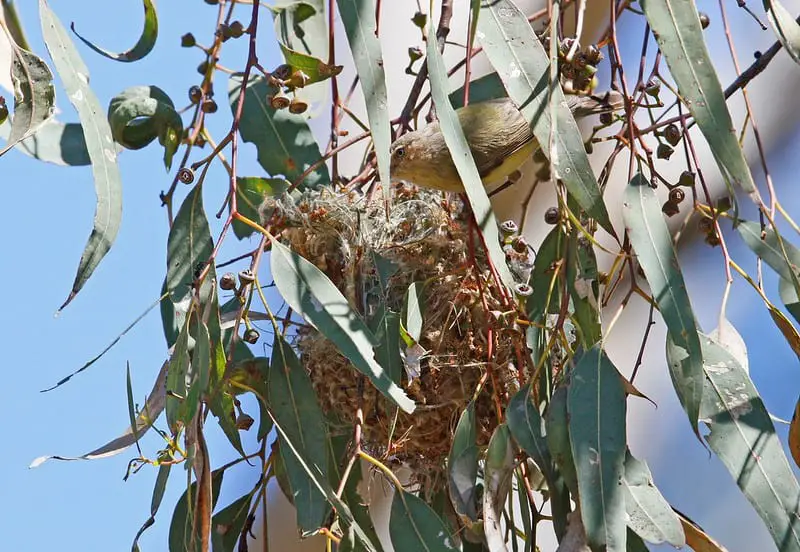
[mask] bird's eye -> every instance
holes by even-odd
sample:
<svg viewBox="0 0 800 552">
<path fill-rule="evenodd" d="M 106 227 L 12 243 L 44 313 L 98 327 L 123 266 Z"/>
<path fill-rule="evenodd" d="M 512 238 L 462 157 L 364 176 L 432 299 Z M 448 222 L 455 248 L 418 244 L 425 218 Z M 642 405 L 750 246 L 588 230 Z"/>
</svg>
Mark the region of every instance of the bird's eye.
<svg viewBox="0 0 800 552">
<path fill-rule="evenodd" d="M 398 148 L 397 148 L 394 153 L 395 157 L 399 159 L 404 157 L 405 155 L 405 149 L 402 147 Z"/>
</svg>

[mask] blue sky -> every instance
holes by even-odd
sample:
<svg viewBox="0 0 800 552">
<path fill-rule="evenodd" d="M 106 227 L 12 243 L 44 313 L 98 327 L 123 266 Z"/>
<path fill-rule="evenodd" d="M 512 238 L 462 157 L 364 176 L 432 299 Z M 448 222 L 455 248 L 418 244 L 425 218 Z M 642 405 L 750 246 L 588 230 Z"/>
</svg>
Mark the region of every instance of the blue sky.
<svg viewBox="0 0 800 552">
<path fill-rule="evenodd" d="M 136 400 L 141 403 L 167 353 L 156 309 L 97 364 L 54 392 L 40 393 L 95 355 L 159 296 L 166 255 L 167 223 L 158 195 L 171 181 L 161 165 L 161 150 L 156 144 L 137 152 L 125 151 L 120 158 L 124 190 L 122 229 L 116 244 L 79 296 L 57 319 L 54 314 L 69 292 L 79 257 L 91 229 L 95 201 L 90 169 L 58 167 L 37 162 L 13 150 L 0 160 L 5 206 L 0 225 L 4 246 L 0 288 L 7 290 L 7 304 L 0 314 L 7 391 L 0 405 L 0 441 L 6 445 L 0 477 L 0 518 L 4 523 L 4 550 L 127 550 L 138 527 L 147 518 L 156 470 L 145 468 L 126 483 L 122 481 L 130 454 L 98 461 L 63 463 L 52 461 L 32 471 L 27 467 L 34 458 L 44 454 L 79 455 L 118 435 L 129 422 L 125 394 L 125 365 L 130 362 Z M 139 63 L 123 64 L 102 58 L 78 45 L 91 72 L 93 88 L 103 105 L 128 85 L 155 84 L 167 91 L 179 106 L 186 103 L 188 87 L 201 79 L 195 69 L 202 59 L 200 50 L 179 48 L 180 35 L 191 30 L 200 42 L 209 43 L 216 8 L 197 1 L 159 3 L 160 35 L 155 51 Z M 730 518 L 712 515 L 719 496 L 732 500 L 744 513 L 737 519 L 759 524 L 718 461 L 696 444 L 685 423 L 661 438 L 664 454 L 650 463 L 659 486 L 679 508 L 704 520 L 704 526 L 736 551 L 737 531 L 753 530 L 753 525 L 730 528 Z M 755 293 L 738 283 L 728 314 L 748 343 L 752 375 L 772 413 L 788 419 L 797 398 L 797 359 L 779 335 Z M 136 41 L 142 20 L 139 2 L 72 2 L 52 0 L 51 4 L 66 26 L 72 21 L 84 36 L 113 51 L 126 50 Z M 700 245 L 685 252 L 682 257 L 688 280 L 706 283 L 691 290 L 705 330 L 713 328 L 723 280 L 719 252 Z M 164 550 L 173 505 L 186 486 L 183 469 L 175 469 L 156 524 L 141 539 L 142 550 Z M 776 181 L 790 212 L 798 212 L 798 200 L 788 192 L 794 168 L 781 162 L 800 146 L 796 138 L 772 153 Z M 231 502 L 249 489 L 257 475 L 245 466 L 231 471 L 223 485 L 220 505 Z M 20 2 L 21 16 L 34 50 L 44 56 L 35 2 Z M 205 202 L 210 207 L 219 205 L 227 185 L 224 172 L 216 165 L 209 176 Z M 224 136 L 230 121 L 221 80 L 217 90 L 220 111 L 208 123 L 214 137 Z M 216 466 L 236 457 L 220 434 L 212 430 L 209 443 Z M 222 64 L 238 69 L 243 59 L 244 43 L 228 42 Z M 272 40 L 262 40 L 260 58 L 265 68 L 280 63 Z M 249 145 L 243 145 L 242 172 L 261 175 Z M 731 238 L 732 254 L 752 269 L 756 264 L 737 239 Z M 74 112 L 59 89 L 58 103 L 63 121 L 76 121 Z M 142 448 L 153 454 L 161 445 L 156 435 L 145 437 Z M 715 493 L 699 500 L 696 491 L 700 484 L 711 485 Z M 246 23 L 250 8 L 242 5 L 239 18 Z M 638 52 L 640 35 L 636 34 L 629 51 Z M 774 278 L 767 278 L 773 297 L 777 297 Z M 220 225 L 212 218 L 212 234 Z"/>
<path fill-rule="evenodd" d="M 57 318 L 53 315 L 68 294 L 83 247 L 91 230 L 95 201 L 91 172 L 88 167 L 68 168 L 44 164 L 11 150 L 0 162 L 6 209 L 0 227 L 6 243 L 0 285 L 10 293 L 0 315 L 7 393 L 0 406 L 5 421 L 0 428 L 5 451 L 0 478 L 4 498 L 0 503 L 4 550 L 127 550 L 139 526 L 148 516 L 156 469 L 145 468 L 126 483 L 122 481 L 131 453 L 93 462 L 49 462 L 31 471 L 26 466 L 42 454 L 81 455 L 119 434 L 128 424 L 125 379 L 125 363 L 130 362 L 136 401 L 141 404 L 167 354 L 157 308 L 96 365 L 50 393 L 40 393 L 99 352 L 158 296 L 166 264 L 167 218 L 158 196 L 172 181 L 161 163 L 162 149 L 155 143 L 142 151 L 126 151 L 119 156 L 124 190 L 122 227 L 116 244 L 77 298 Z M 102 58 L 81 44 L 77 45 L 90 70 L 92 87 L 103 106 L 128 85 L 155 84 L 167 91 L 178 107 L 186 105 L 188 87 L 201 81 L 195 67 L 205 58 L 198 49 L 180 49 L 180 35 L 191 30 L 201 43 L 210 44 L 217 8 L 198 1 L 159 3 L 160 32 L 155 50 L 141 62 L 125 64 Z M 72 2 L 52 0 L 51 5 L 66 26 L 73 21 L 81 34 L 104 48 L 121 52 L 134 44 L 142 25 L 142 2 Z M 164 550 L 173 505 L 185 488 L 185 471 L 174 468 L 157 523 L 141 539 L 142 550 Z M 49 62 L 40 34 L 36 2 L 17 2 L 32 48 Z M 231 471 L 223 486 L 220 504 L 227 504 L 248 491 L 257 475 L 246 469 Z M 210 117 L 209 127 L 214 137 L 222 137 L 231 124 L 224 77 L 217 86 L 218 115 Z M 209 174 L 206 202 L 216 212 L 227 187 L 226 174 L 216 165 Z M 235 451 L 213 430 L 209 441 L 216 466 L 236 457 Z M 222 63 L 239 68 L 246 44 L 228 41 Z M 263 40 L 260 56 L 265 68 L 279 63 L 273 40 Z M 62 89 L 56 89 L 61 121 L 78 120 Z M 242 168 L 244 174 L 262 174 L 248 145 L 243 145 Z M 162 445 L 154 433 L 143 440 L 143 449 L 153 455 Z M 261 31 L 268 37 L 271 18 L 265 9 Z M 249 5 L 236 10 L 245 25 L 249 19 Z M 212 234 L 217 235 L 220 223 L 212 218 Z M 188 188 L 181 187 L 176 198 L 181 201 Z"/>
</svg>

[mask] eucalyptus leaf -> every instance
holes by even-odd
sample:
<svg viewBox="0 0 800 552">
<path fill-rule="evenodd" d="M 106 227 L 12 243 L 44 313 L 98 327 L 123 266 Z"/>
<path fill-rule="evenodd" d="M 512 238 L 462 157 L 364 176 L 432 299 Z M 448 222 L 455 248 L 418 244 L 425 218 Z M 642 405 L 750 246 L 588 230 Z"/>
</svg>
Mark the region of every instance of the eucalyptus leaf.
<svg viewBox="0 0 800 552">
<path fill-rule="evenodd" d="M 600 188 L 589 163 L 581 133 L 569 108 L 559 84 L 549 85 L 550 60 L 548 56 L 525 15 L 512 0 L 483 0 L 478 25 L 478 37 L 490 62 L 503 82 L 511 98 L 529 122 L 539 144 L 551 144 L 551 102 L 556 105 L 556 132 L 552 137 L 552 164 L 556 172 L 578 204 L 610 234 L 615 235 L 605 205 Z M 551 147 L 545 147 L 541 150 L 550 157 Z"/>
<path fill-rule="evenodd" d="M 43 123 L 33 135 L 27 137 L 17 144 L 16 149 L 22 153 L 38 160 L 62 166 L 85 166 L 91 164 L 82 127 L 77 123 L 64 123 L 52 118 Z M 0 138 L 8 140 L 11 128 L 11 124 L 2 124 L 0 128 Z"/>
<path fill-rule="evenodd" d="M 264 79 L 251 77 L 246 88 L 242 116 L 239 129 L 242 140 L 255 144 L 259 164 L 271 177 L 283 176 L 292 183 L 299 178 L 305 170 L 321 159 L 320 149 L 303 115 L 292 114 L 287 109 L 275 110 L 269 105 L 268 97 L 276 92 L 270 88 Z M 304 178 L 298 189 L 310 188 L 315 189 L 331 182 L 327 167 L 324 163 Z M 229 101 L 235 113 L 242 85 L 242 75 L 236 74 L 229 78 Z"/>
<path fill-rule="evenodd" d="M 800 487 L 786 456 L 765 406 L 749 376 L 733 355 L 710 337 L 701 336 L 700 340 L 703 347 L 704 367 L 706 378 L 700 418 L 710 431 L 705 438 L 709 446 L 717 455 L 764 522 L 779 550 L 785 552 L 800 551 L 800 520 L 797 516 L 797 506 L 800 502 Z"/>
<path fill-rule="evenodd" d="M 505 534 L 501 525 L 501 521 L 507 498 L 511 489 L 515 464 L 515 452 L 511 439 L 511 435 L 506 424 L 501 424 L 495 430 L 489 442 L 486 455 L 485 466 L 485 487 L 483 495 L 483 508 L 484 530 L 487 545 L 491 551 L 502 552 L 507 550 Z"/>
<path fill-rule="evenodd" d="M 211 257 L 213 250 L 213 243 L 208 222 L 203 204 L 202 191 L 201 186 L 194 186 L 186 197 L 179 209 L 169 233 L 167 245 L 167 265 L 166 288 L 170 293 L 170 298 L 176 306 L 191 296 L 194 282 L 198 274 L 205 266 Z"/>
<path fill-rule="evenodd" d="M 628 235 L 640 266 L 643 270 L 654 299 L 665 322 L 672 344 L 667 349 L 670 373 L 677 394 L 694 432 L 699 437 L 698 420 L 703 388 L 702 354 L 694 316 L 686 287 L 671 237 L 662 213 L 660 201 L 648 182 L 641 174 L 637 174 L 625 191 L 623 206 L 623 217 Z"/>
<path fill-rule="evenodd" d="M 377 162 L 379 178 L 383 189 L 385 201 L 389 202 L 391 197 L 390 176 L 390 158 L 391 132 L 386 82 L 381 45 L 377 33 L 376 8 L 374 0 L 337 0 L 340 16 L 344 26 L 364 96 L 371 135 L 374 145 Z"/>
<path fill-rule="evenodd" d="M 108 118 L 114 140 L 127 149 L 136 150 L 147 147 L 156 137 L 164 148 L 164 163 L 168 171 L 171 167 L 172 159 L 179 146 L 183 131 L 183 123 L 170 97 L 160 87 L 152 86 L 135 86 L 126 89 L 112 99 L 109 105 Z"/>
<path fill-rule="evenodd" d="M 470 402 L 461 414 L 454 433 L 447 463 L 448 477 L 448 487 L 450 498 L 457 514 L 474 522 L 478 520 L 477 511 L 477 489 L 476 482 L 478 471 L 478 456 L 475 406 L 474 402 Z"/>
<path fill-rule="evenodd" d="M 379 343 L 360 316 L 351 309 L 346 299 L 324 273 L 311 263 L 273 238 L 272 244 L 271 265 L 273 279 L 279 292 L 291 307 L 333 343 L 344 356 L 348 358 L 356 369 L 368 377 L 375 387 L 407 413 L 413 412 L 415 405 L 402 388 L 397 385 L 375 359 L 374 347 Z"/>
<path fill-rule="evenodd" d="M 327 472 L 328 434 L 324 417 L 309 377 L 291 347 L 276 332 L 270 367 L 268 385 L 268 402 L 273 414 L 286 433 L 279 436 L 281 454 L 292 490 L 298 526 L 304 534 L 311 534 L 321 526 L 329 510 L 325 497 L 316 487 L 284 443 L 288 438 L 307 463 L 318 468 L 324 478 Z"/>
<path fill-rule="evenodd" d="M 0 156 L 21 142 L 35 133 L 52 117 L 55 109 L 55 92 L 52 72 L 45 62 L 38 56 L 18 46 L 9 33 L 8 38 L 12 50 L 11 69 L 11 80 L 14 86 L 14 115 L 12 119 L 6 145 L 0 149 Z M 1 24 L 2 31 L 7 29 Z"/>
<path fill-rule="evenodd" d="M 500 238 L 496 219 L 456 113 L 449 102 L 448 95 L 449 86 L 446 67 L 437 45 L 437 41 L 429 40 L 427 44 L 427 64 L 432 96 L 444 139 L 462 182 L 476 221 L 482 235 L 489 257 L 503 284 L 510 289 L 514 288 L 515 280 L 506 263 L 505 255 L 500 246 Z M 429 35 L 434 37 L 435 31 L 431 22 L 429 29 Z"/>
<path fill-rule="evenodd" d="M 453 551 L 458 550 L 454 540 L 445 524 L 427 503 L 418 497 L 401 489 L 396 489 L 392 502 L 389 523 L 389 533 L 395 550 L 436 552 Z"/>
<path fill-rule="evenodd" d="M 200 546 L 201 536 L 193 533 L 194 524 L 193 519 L 193 514 L 197 497 L 197 482 L 192 482 L 176 504 L 173 513 L 168 535 L 169 552 L 202 552 Z M 212 511 L 216 504 L 224 477 L 225 467 L 213 471 L 211 475 Z M 190 542 L 194 542 L 195 546 L 191 547 Z"/>
<path fill-rule="evenodd" d="M 234 552 L 237 548 L 237 543 L 239 540 L 246 521 L 247 520 L 252 494 L 248 492 L 217 513 L 212 517 L 211 532 L 211 541 L 214 552 Z M 248 535 L 244 535 L 245 540 Z"/>
<path fill-rule="evenodd" d="M 248 177 L 236 177 L 237 211 L 250 220 L 258 223 L 262 222 L 259 209 L 266 197 L 279 197 L 289 188 L 290 184 L 287 180 L 280 178 Z M 255 231 L 252 227 L 243 223 L 236 218 L 231 224 L 235 235 L 240 240 L 251 236 Z"/>
<path fill-rule="evenodd" d="M 668 66 L 683 101 L 705 137 L 720 170 L 729 188 L 734 185 L 748 193 L 753 201 L 760 205 L 761 200 L 739 142 L 725 99 L 717 73 L 716 65 L 710 56 L 706 46 L 702 28 L 695 3 L 682 0 L 641 0 L 640 4 Z"/>
<path fill-rule="evenodd" d="M 599 548 L 604 546 L 607 551 L 624 551 L 626 547 L 626 503 L 621 483 L 624 473 L 624 463 L 626 451 L 626 397 L 618 371 L 598 345 L 581 356 L 572 372 L 567 401 L 569 416 L 569 436 L 577 474 L 581 516 L 589 545 Z"/>
<path fill-rule="evenodd" d="M 65 308 L 77 294 L 114 243 L 118 232 L 122 214 L 122 190 L 116 152 L 113 146 L 112 133 L 98 100 L 89 86 L 89 72 L 63 26 L 45 0 L 39 0 L 39 9 L 43 37 L 68 96 L 77 111 L 83 128 L 86 145 L 92 165 L 97 201 L 93 229 L 80 260 L 76 276 L 69 296 L 59 309 Z"/>
<path fill-rule="evenodd" d="M 74 22 L 71 26 L 72 31 L 89 47 L 99 54 L 107 58 L 122 62 L 131 62 L 139 60 L 145 57 L 152 50 L 155 45 L 158 33 L 158 21 L 155 3 L 155 0 L 143 0 L 144 14 L 144 25 L 142 33 L 134 47 L 124 52 L 116 53 L 101 48 L 93 44 L 78 33 L 75 29 Z"/>
<path fill-rule="evenodd" d="M 79 457 L 47 456 L 38 457 L 28 466 L 33 469 L 49 459 L 54 459 L 67 461 L 78 460 L 93 460 L 113 456 L 123 451 L 135 443 L 137 438 L 141 438 L 144 434 L 154 423 L 163 411 L 166 403 L 166 382 L 169 365 L 169 360 L 162 365 L 150 392 L 136 419 L 135 431 L 129 423 L 121 435 L 98 448 Z"/>
<path fill-rule="evenodd" d="M 763 5 L 768 15 L 769 22 L 782 45 L 796 63 L 800 63 L 800 25 L 784 6 L 777 0 L 763 0 Z"/>
<path fill-rule="evenodd" d="M 646 541 L 656 544 L 667 542 L 677 548 L 685 546 L 685 539 L 681 523 L 669 504 L 655 486 L 649 469 L 646 463 L 637 459 L 628 451 L 625 458 L 623 485 L 625 493 L 625 500 L 628 517 L 628 527 Z"/>
<path fill-rule="evenodd" d="M 142 534 L 155 523 L 155 517 L 160 507 L 166 487 L 171 468 L 171 464 L 160 464 L 153 491 L 151 502 L 150 516 L 143 524 L 135 536 L 132 545 L 132 552 L 139 552 L 138 541 Z"/>
</svg>

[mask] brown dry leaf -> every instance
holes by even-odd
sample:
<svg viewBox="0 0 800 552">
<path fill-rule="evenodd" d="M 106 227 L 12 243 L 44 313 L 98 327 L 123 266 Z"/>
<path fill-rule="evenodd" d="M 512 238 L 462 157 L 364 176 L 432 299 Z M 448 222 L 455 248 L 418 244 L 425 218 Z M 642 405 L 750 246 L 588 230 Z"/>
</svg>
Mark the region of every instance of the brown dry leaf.
<svg viewBox="0 0 800 552">
<path fill-rule="evenodd" d="M 682 525 L 686 539 L 686 544 L 695 552 L 728 552 L 727 549 L 718 543 L 701 529 L 700 527 L 677 511 L 675 511 Z"/>
<path fill-rule="evenodd" d="M 790 423 L 788 439 L 789 448 L 793 459 L 796 465 L 800 466 L 800 399 L 795 408 L 791 423 Z"/>
<path fill-rule="evenodd" d="M 768 308 L 771 316 L 776 325 L 784 336 L 794 352 L 800 357 L 800 335 L 791 322 L 785 316 L 781 311 L 771 304 L 768 304 Z"/>
</svg>

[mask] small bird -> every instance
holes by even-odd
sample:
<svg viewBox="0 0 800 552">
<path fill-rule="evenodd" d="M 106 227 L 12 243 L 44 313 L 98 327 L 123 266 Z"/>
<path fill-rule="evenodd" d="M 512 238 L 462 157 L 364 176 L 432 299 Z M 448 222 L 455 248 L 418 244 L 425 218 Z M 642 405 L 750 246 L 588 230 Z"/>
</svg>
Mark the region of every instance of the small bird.
<svg viewBox="0 0 800 552">
<path fill-rule="evenodd" d="M 460 122 L 484 186 L 499 183 L 517 171 L 523 163 L 533 155 L 539 147 L 528 122 L 509 98 L 500 98 L 471 104 L 456 110 Z M 452 192 L 463 192 L 464 188 L 446 144 L 438 122 L 433 122 L 420 129 L 405 134 L 396 140 L 390 148 L 391 160 L 390 170 L 392 179 L 406 181 L 423 187 Z M 600 96 L 586 96 L 566 95 L 567 102 L 576 119 L 596 114 L 615 111 L 623 107 L 623 96 L 614 90 Z"/>
</svg>

